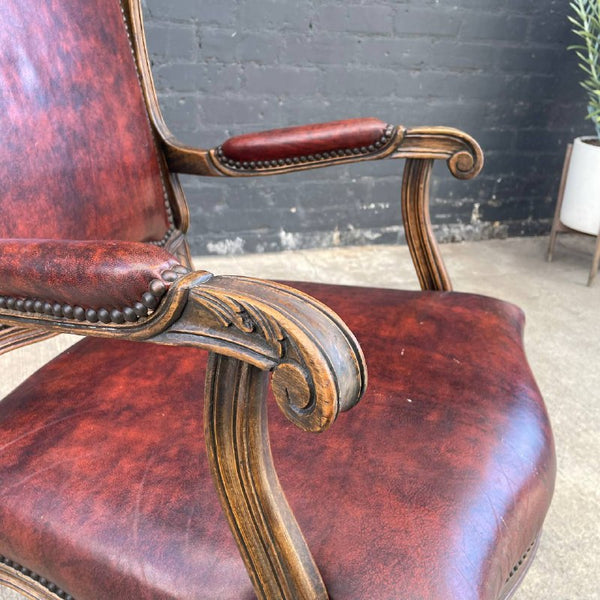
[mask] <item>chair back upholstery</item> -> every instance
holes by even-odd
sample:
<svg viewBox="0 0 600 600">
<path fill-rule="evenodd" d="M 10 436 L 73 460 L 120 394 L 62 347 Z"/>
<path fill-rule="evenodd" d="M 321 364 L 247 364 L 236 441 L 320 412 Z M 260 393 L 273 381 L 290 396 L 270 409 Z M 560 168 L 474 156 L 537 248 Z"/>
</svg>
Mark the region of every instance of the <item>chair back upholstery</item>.
<svg viewBox="0 0 600 600">
<path fill-rule="evenodd" d="M 158 241 L 164 239 L 173 225 L 161 162 L 147 113 L 120 0 L 1 0 L 0 5 L 0 238 L 112 239 L 135 241 Z"/>
</svg>

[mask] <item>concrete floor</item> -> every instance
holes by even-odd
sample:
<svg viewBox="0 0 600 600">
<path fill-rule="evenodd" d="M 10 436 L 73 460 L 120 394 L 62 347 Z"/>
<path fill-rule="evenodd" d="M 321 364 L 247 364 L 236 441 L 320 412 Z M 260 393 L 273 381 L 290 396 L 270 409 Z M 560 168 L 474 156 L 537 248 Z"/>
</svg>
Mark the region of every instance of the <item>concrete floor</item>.
<svg viewBox="0 0 600 600">
<path fill-rule="evenodd" d="M 514 600 L 592 600 L 600 597 L 600 405 L 600 275 L 594 288 L 586 287 L 594 240 L 573 236 L 559 237 L 554 263 L 545 263 L 546 238 L 513 239 L 445 245 L 442 250 L 456 290 L 492 295 L 519 304 L 527 313 L 526 345 L 531 365 L 547 403 L 553 424 L 558 456 L 558 474 L 556 490 L 537 558 Z M 418 287 L 406 248 L 394 246 L 365 247 L 298 251 L 266 255 L 197 258 L 196 266 L 216 273 L 414 289 Z M 0 398 L 57 351 L 72 342 L 65 336 L 0 357 Z M 0 600 L 14 600 L 22 597 L 0 590 Z"/>
</svg>

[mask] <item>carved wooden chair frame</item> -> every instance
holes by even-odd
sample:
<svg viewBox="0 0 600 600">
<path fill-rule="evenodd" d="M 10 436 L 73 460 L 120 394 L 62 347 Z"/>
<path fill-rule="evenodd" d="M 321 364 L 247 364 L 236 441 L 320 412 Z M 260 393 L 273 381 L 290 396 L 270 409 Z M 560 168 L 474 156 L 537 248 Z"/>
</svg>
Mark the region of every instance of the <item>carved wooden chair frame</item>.
<svg viewBox="0 0 600 600">
<path fill-rule="evenodd" d="M 460 179 L 474 178 L 484 165 L 480 146 L 467 134 L 447 127 L 411 128 L 390 125 L 375 143 L 354 148 L 332 148 L 322 154 L 289 157 L 259 162 L 244 162 L 228 155 L 227 145 L 205 151 L 180 144 L 169 131 L 161 114 L 150 69 L 139 0 L 123 0 L 122 7 L 148 111 L 168 176 L 174 225 L 164 246 L 190 268 L 169 269 L 152 282 L 138 304 L 123 311 L 86 311 L 79 307 L 36 303 L 8 297 L 0 297 L 0 351 L 6 351 L 61 332 L 203 348 L 211 352 L 205 396 L 205 430 L 209 460 L 221 503 L 259 598 L 315 599 L 328 597 L 325 586 L 282 491 L 272 463 L 266 419 L 265 402 L 270 372 L 273 391 L 281 411 L 297 426 L 308 431 L 322 431 L 332 424 L 339 412 L 350 409 L 362 396 L 368 381 L 363 356 L 354 336 L 331 310 L 302 293 L 280 284 L 239 277 L 214 276 L 206 271 L 192 272 L 190 254 L 184 235 L 189 225 L 189 211 L 176 174 L 183 173 L 214 177 L 243 177 L 272 175 L 353 162 L 384 159 L 406 159 L 401 196 L 406 237 L 422 290 L 451 290 L 451 284 L 433 235 L 429 215 L 429 182 L 434 159 L 445 160 L 452 175 Z M 0 561 L 0 580 L 30 597 L 38 599 L 69 597 L 20 566 Z M 292 127 L 279 135 L 295 135 Z"/>
</svg>

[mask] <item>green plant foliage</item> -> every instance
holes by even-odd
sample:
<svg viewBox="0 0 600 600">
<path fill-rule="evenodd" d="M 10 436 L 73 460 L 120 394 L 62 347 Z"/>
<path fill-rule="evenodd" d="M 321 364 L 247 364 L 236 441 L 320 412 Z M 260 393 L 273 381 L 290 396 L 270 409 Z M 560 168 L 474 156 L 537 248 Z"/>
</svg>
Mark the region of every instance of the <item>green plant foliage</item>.
<svg viewBox="0 0 600 600">
<path fill-rule="evenodd" d="M 588 116 L 594 123 L 598 137 L 600 138 L 600 0 L 573 0 L 570 5 L 574 15 L 568 17 L 570 22 L 574 25 L 573 32 L 581 38 L 583 43 L 579 45 L 570 46 L 568 50 L 574 50 L 579 58 L 579 66 L 586 74 L 581 84 L 588 94 Z"/>
</svg>

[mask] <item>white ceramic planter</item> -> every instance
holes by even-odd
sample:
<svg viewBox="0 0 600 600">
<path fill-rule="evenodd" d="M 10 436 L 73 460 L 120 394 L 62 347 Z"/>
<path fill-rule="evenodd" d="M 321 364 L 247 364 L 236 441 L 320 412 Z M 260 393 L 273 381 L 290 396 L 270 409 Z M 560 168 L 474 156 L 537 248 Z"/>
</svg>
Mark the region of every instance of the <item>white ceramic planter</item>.
<svg viewBox="0 0 600 600">
<path fill-rule="evenodd" d="M 600 231 L 600 146 L 589 144 L 584 140 L 597 140 L 597 138 L 589 137 L 575 138 L 571 157 L 560 216 L 560 221 L 569 228 L 592 235 L 598 235 Z"/>
</svg>

